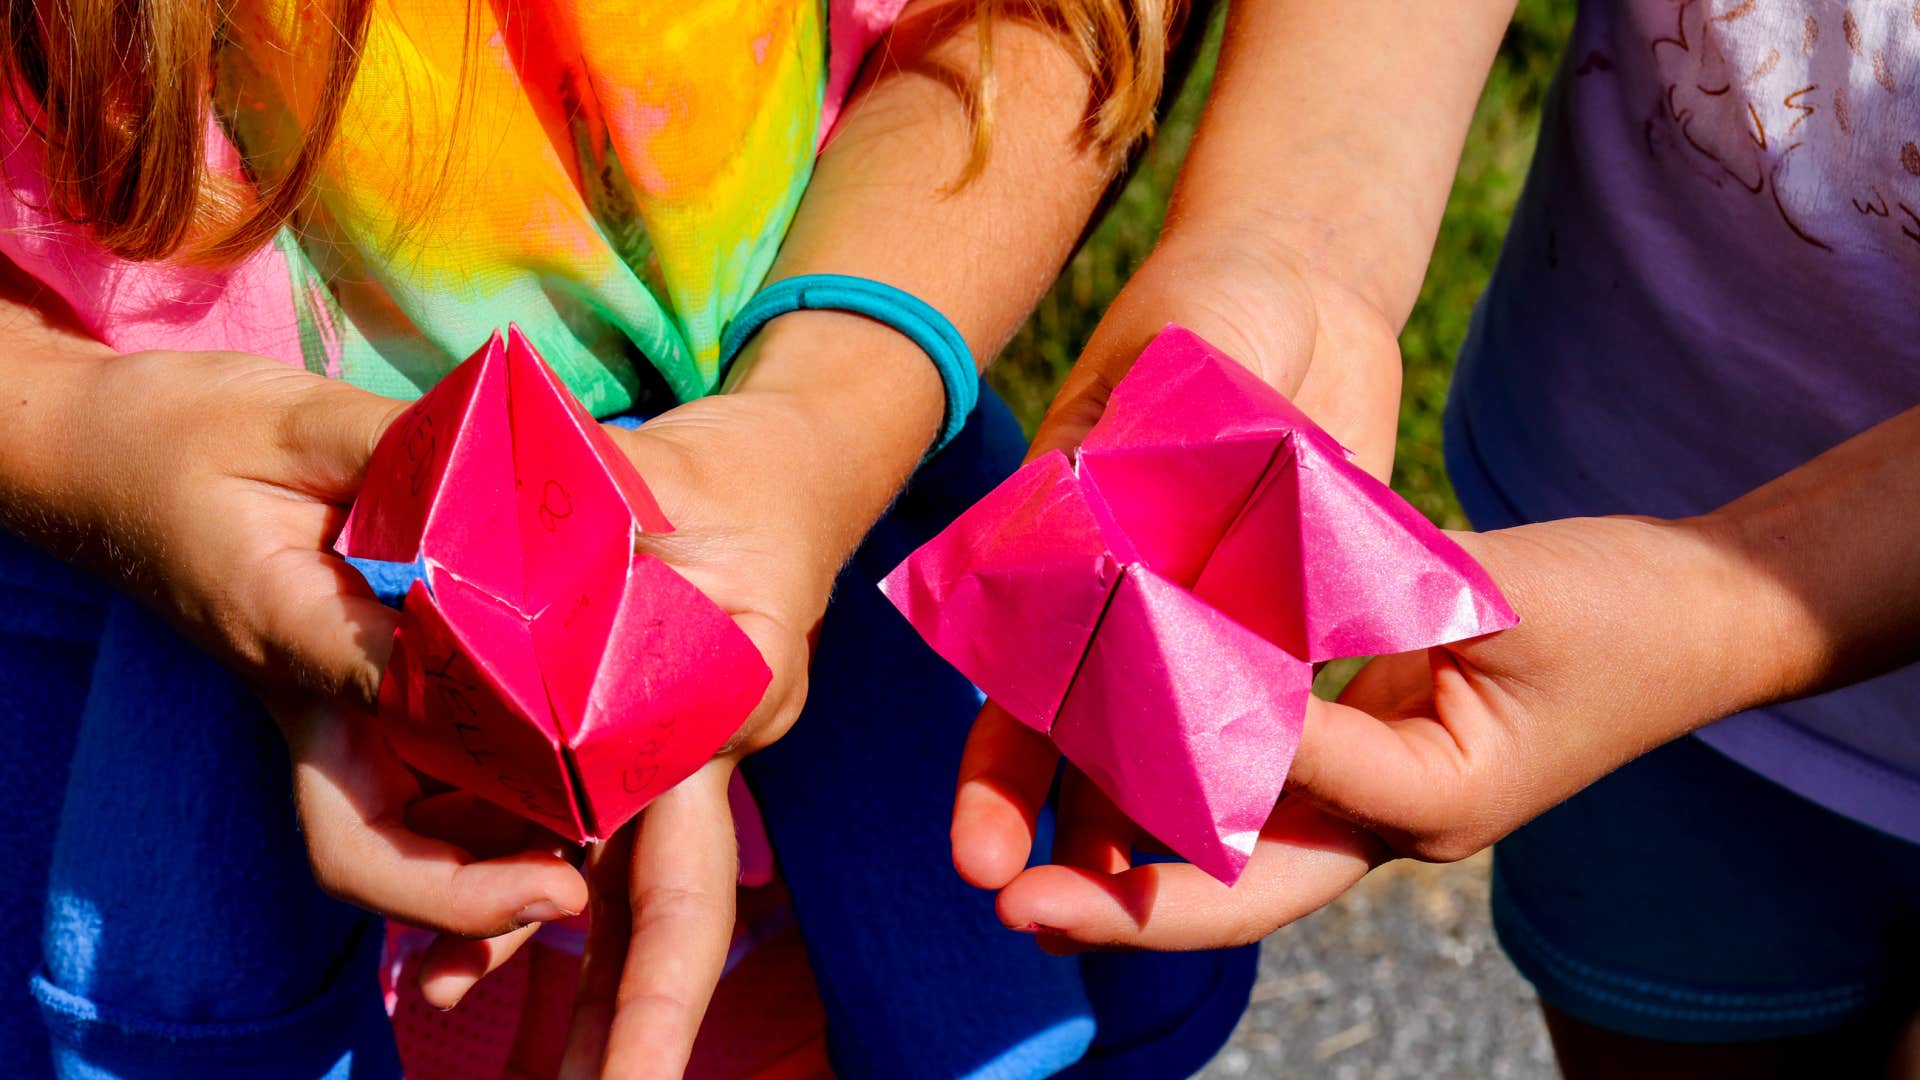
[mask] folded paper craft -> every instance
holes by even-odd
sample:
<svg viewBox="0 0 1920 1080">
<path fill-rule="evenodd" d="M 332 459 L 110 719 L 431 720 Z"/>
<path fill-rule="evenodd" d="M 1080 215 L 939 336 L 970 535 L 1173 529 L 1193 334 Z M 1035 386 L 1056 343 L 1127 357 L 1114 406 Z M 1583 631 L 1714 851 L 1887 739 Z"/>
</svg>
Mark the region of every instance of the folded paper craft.
<svg viewBox="0 0 1920 1080">
<path fill-rule="evenodd" d="M 635 551 L 636 535 L 672 530 L 637 471 L 514 328 L 459 366 L 403 415 L 376 446 L 365 482 L 335 547 L 349 557 L 417 564 L 422 572 L 406 597 L 380 696 L 389 741 L 413 768 L 491 800 L 576 841 L 605 838 L 649 802 L 706 762 L 758 704 L 771 675 L 748 638 L 718 606 L 659 559 Z"/>
<path fill-rule="evenodd" d="M 1031 461 L 890 574 L 881 587 L 930 645 L 1018 720 L 1050 736 L 1063 753 L 1142 828 L 1225 883 L 1237 880 L 1283 787 L 1302 728 L 1315 662 L 1408 651 L 1499 631 L 1518 621 L 1489 577 L 1468 555 L 1391 490 L 1352 463 L 1347 452 L 1274 390 L 1186 329 L 1169 326 L 1143 352 L 1072 461 L 1057 451 Z"/>
</svg>

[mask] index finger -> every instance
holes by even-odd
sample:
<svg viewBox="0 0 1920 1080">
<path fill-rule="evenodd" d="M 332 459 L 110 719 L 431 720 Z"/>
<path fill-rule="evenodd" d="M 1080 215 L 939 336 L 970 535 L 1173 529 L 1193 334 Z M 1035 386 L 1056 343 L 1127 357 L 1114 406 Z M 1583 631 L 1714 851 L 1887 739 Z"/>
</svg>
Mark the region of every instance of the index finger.
<svg viewBox="0 0 1920 1080">
<path fill-rule="evenodd" d="M 594 919 L 627 917 L 631 928 L 617 989 L 612 991 L 611 1018 L 602 1031 L 594 1020 L 608 1016 L 605 980 L 582 984 L 562 1075 L 678 1079 L 686 1067 L 709 1000 L 722 973 L 732 936 L 738 866 L 727 796 L 732 763 L 718 759 L 653 802 L 640 817 L 634 836 L 624 913 L 598 909 Z"/>
<path fill-rule="evenodd" d="M 587 901 L 585 884 L 574 868 L 539 841 L 506 846 L 484 859 L 447 841 L 415 831 L 406 821 L 404 801 L 415 793 L 409 773 L 372 729 L 372 717 L 356 714 L 329 721 L 316 709 L 297 715 L 298 706 L 283 704 L 279 710 L 294 753 L 293 793 L 315 878 L 330 894 L 404 922 L 466 937 L 491 937 L 534 923 L 580 911 Z"/>
<path fill-rule="evenodd" d="M 1036 867 L 1020 875 L 999 895 L 998 914 L 1009 927 L 1035 929 L 1054 952 L 1100 949 L 1196 950 L 1234 946 L 1258 940 L 1279 927 L 1316 910 L 1348 889 L 1387 855 L 1383 844 L 1362 830 L 1324 814 L 1304 799 L 1285 799 L 1270 819 L 1241 878 L 1230 888 L 1190 863 L 1154 863 L 1111 875 L 1056 865 Z"/>
<path fill-rule="evenodd" d="M 1031 855 L 1039 813 L 1046 799 L 1060 757 L 1049 739 L 1018 721 L 991 700 L 982 709 L 969 734 L 962 759 L 951 828 L 954 863 L 962 878 L 977 887 L 996 890 L 1018 875 Z"/>
</svg>

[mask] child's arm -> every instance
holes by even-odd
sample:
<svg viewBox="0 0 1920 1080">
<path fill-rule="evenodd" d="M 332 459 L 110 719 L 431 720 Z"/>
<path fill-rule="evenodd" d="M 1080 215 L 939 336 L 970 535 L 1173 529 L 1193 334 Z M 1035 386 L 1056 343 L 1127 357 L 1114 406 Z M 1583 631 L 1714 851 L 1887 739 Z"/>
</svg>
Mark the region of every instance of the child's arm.
<svg viewBox="0 0 1920 1080">
<path fill-rule="evenodd" d="M 1441 695 L 1420 723 L 1395 729 L 1351 709 L 1331 709 L 1302 748 L 1307 770 L 1298 777 L 1300 788 L 1349 816 L 1363 809 L 1400 850 L 1437 859 L 1470 855 L 1626 760 L 1726 715 L 1852 684 L 1920 658 L 1920 407 L 1878 425 L 1709 515 L 1677 521 L 1618 518 L 1574 519 L 1461 538 L 1495 575 L 1525 620 L 1518 629 L 1437 654 L 1433 680 Z M 1341 700 L 1368 713 L 1388 712 L 1364 683 Z"/>
<path fill-rule="evenodd" d="M 328 548 L 377 438 L 404 405 L 255 356 L 160 352 L 118 356 L 42 305 L 43 292 L 0 259 L 0 526 L 99 574 L 151 606 L 242 677 L 266 701 L 287 736 L 294 761 L 295 796 L 317 878 L 330 892 L 374 910 L 463 934 L 493 934 L 516 924 L 519 912 L 540 901 L 578 912 L 586 889 L 577 872 L 533 843 L 519 858 L 489 861 L 408 829 L 403 814 L 420 794 L 411 776 L 357 711 L 372 706 L 396 618 Z"/>
<path fill-rule="evenodd" d="M 1001 916 L 1051 926 L 1061 947 L 1198 948 L 1252 941 L 1335 897 L 1375 860 L 1397 854 L 1446 861 L 1478 851 L 1629 759 L 1731 713 L 1844 685 L 1920 659 L 1920 536 L 1913 507 L 1920 506 L 1920 407 L 1877 426 L 1710 515 L 1676 522 L 1633 517 L 1572 519 L 1455 537 L 1490 570 L 1524 620 L 1513 630 L 1456 646 L 1373 660 L 1334 705 L 1314 700 L 1284 799 L 1241 880 L 1230 890 L 1188 865 L 1147 866 L 1109 877 L 1055 866 L 1027 871 L 1001 894 Z"/>
<path fill-rule="evenodd" d="M 1108 393 L 1152 335 L 1169 321 L 1182 323 L 1261 374 L 1354 451 L 1365 468 L 1384 478 L 1391 466 L 1400 382 L 1397 335 L 1417 296 L 1474 104 L 1513 7 L 1512 0 L 1430 3 L 1253 0 L 1232 4 L 1206 110 L 1177 184 L 1160 243 L 1111 308 L 1055 400 L 1035 441 L 1034 452 L 1075 446 L 1099 417 Z M 1057 756 L 1048 741 L 988 705 L 969 740 L 952 824 L 955 861 L 966 880 L 987 889 L 1005 886 L 1029 861 L 1035 818 L 1053 780 Z M 1126 850 L 1119 819 L 1099 806 L 1087 815 L 1065 814 L 1056 853 Z"/>
<path fill-rule="evenodd" d="M 1296 399 L 1380 475 L 1390 466 L 1399 381 L 1397 337 L 1418 295 L 1475 102 L 1513 7 L 1512 0 L 1440 4 L 1380 2 L 1332 4 L 1298 0 L 1260 0 L 1232 4 L 1207 105 L 1173 193 L 1160 243 L 1110 310 L 1053 404 L 1040 442 L 1050 448 L 1072 444 L 1096 420 L 1108 388 L 1166 321 L 1181 321 Z"/>
<path fill-rule="evenodd" d="M 767 697 L 723 759 L 651 805 L 622 843 L 633 843 L 632 857 L 608 868 L 617 844 L 601 854 L 595 894 L 596 924 L 577 1007 L 567 1075 L 676 1076 L 682 1066 L 726 954 L 732 924 L 733 868 L 725 776 L 739 755 L 776 739 L 795 719 L 804 699 L 808 636 L 823 614 L 835 574 L 929 447 L 943 414 L 942 385 L 926 354 L 894 330 L 854 315 L 811 312 L 780 317 L 767 326 L 743 355 L 726 394 L 686 404 L 620 439 L 677 527 L 653 548 L 736 617 L 775 672 Z M 1109 160 L 1080 137 L 1090 81 L 1060 37 L 1002 5 L 993 30 L 993 66 L 999 84 L 990 152 L 972 182 L 959 183 L 973 145 L 965 98 L 977 63 L 976 3 L 911 4 L 888 40 L 876 45 L 866 77 L 823 154 L 769 280 L 809 273 L 855 274 L 892 284 L 925 300 L 952 320 L 983 363 L 1002 347 L 1055 277 L 1111 175 Z M 436 981 L 435 1001 L 443 1004 L 511 950 L 488 946 L 448 968 L 470 974 Z"/>
<path fill-rule="evenodd" d="M 334 502 L 349 502 L 371 444 L 404 405 L 255 356 L 157 352 L 121 356 L 37 306 L 48 294 L 0 259 L 0 388 L 0 526 L 152 603 L 199 645 L 265 692 L 303 691 L 372 707 L 395 617 L 364 589 L 345 588 L 332 576 L 346 564 L 321 552 Z M 309 551 L 298 561 L 285 550 L 297 536 Z"/>
</svg>

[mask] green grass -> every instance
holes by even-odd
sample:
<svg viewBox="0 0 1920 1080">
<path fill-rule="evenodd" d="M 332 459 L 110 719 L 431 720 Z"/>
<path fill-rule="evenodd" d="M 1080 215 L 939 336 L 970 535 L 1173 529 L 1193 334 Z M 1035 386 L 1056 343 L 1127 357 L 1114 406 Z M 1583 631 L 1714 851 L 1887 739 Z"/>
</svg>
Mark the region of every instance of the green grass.
<svg viewBox="0 0 1920 1080">
<path fill-rule="evenodd" d="M 1533 149 L 1540 105 L 1572 21 L 1572 0 L 1522 0 L 1475 115 L 1431 265 L 1417 305 L 1401 337 L 1405 376 L 1394 487 L 1433 520 L 1451 528 L 1466 526 L 1445 475 L 1440 442 L 1440 417 L 1455 355 L 1464 336 L 1472 308 L 1493 267 Z M 1122 284 L 1153 246 L 1170 190 L 1210 83 L 1220 28 L 1216 18 L 1189 82 L 1125 190 L 993 369 L 991 380 L 1031 431 L 1079 349 Z"/>
</svg>

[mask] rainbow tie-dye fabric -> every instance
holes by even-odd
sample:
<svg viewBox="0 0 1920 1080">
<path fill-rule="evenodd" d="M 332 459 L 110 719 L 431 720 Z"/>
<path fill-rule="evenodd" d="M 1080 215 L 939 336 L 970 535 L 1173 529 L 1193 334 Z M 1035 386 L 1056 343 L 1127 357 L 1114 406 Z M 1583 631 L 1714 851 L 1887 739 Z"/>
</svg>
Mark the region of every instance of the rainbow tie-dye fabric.
<svg viewBox="0 0 1920 1080">
<path fill-rule="evenodd" d="M 0 211 L 0 251 L 59 292 L 100 337 L 119 348 L 227 348 L 267 354 L 393 397 L 414 398 L 505 323 L 516 321 L 596 416 L 708 394 L 720 380 L 718 344 L 726 323 L 764 278 L 808 180 L 815 151 L 866 50 L 905 0 L 491 0 L 396 0 L 375 5 L 356 81 L 308 208 L 267 247 L 237 266 L 214 270 L 125 263 L 37 209 L 37 150 L 20 116 L 7 117 L 5 167 L 18 196 Z M 288 161 L 292 136 L 306 127 L 325 60 L 323 12 L 304 0 L 240 0 L 222 51 L 208 155 L 218 168 L 245 166 L 269 180 Z"/>
</svg>

